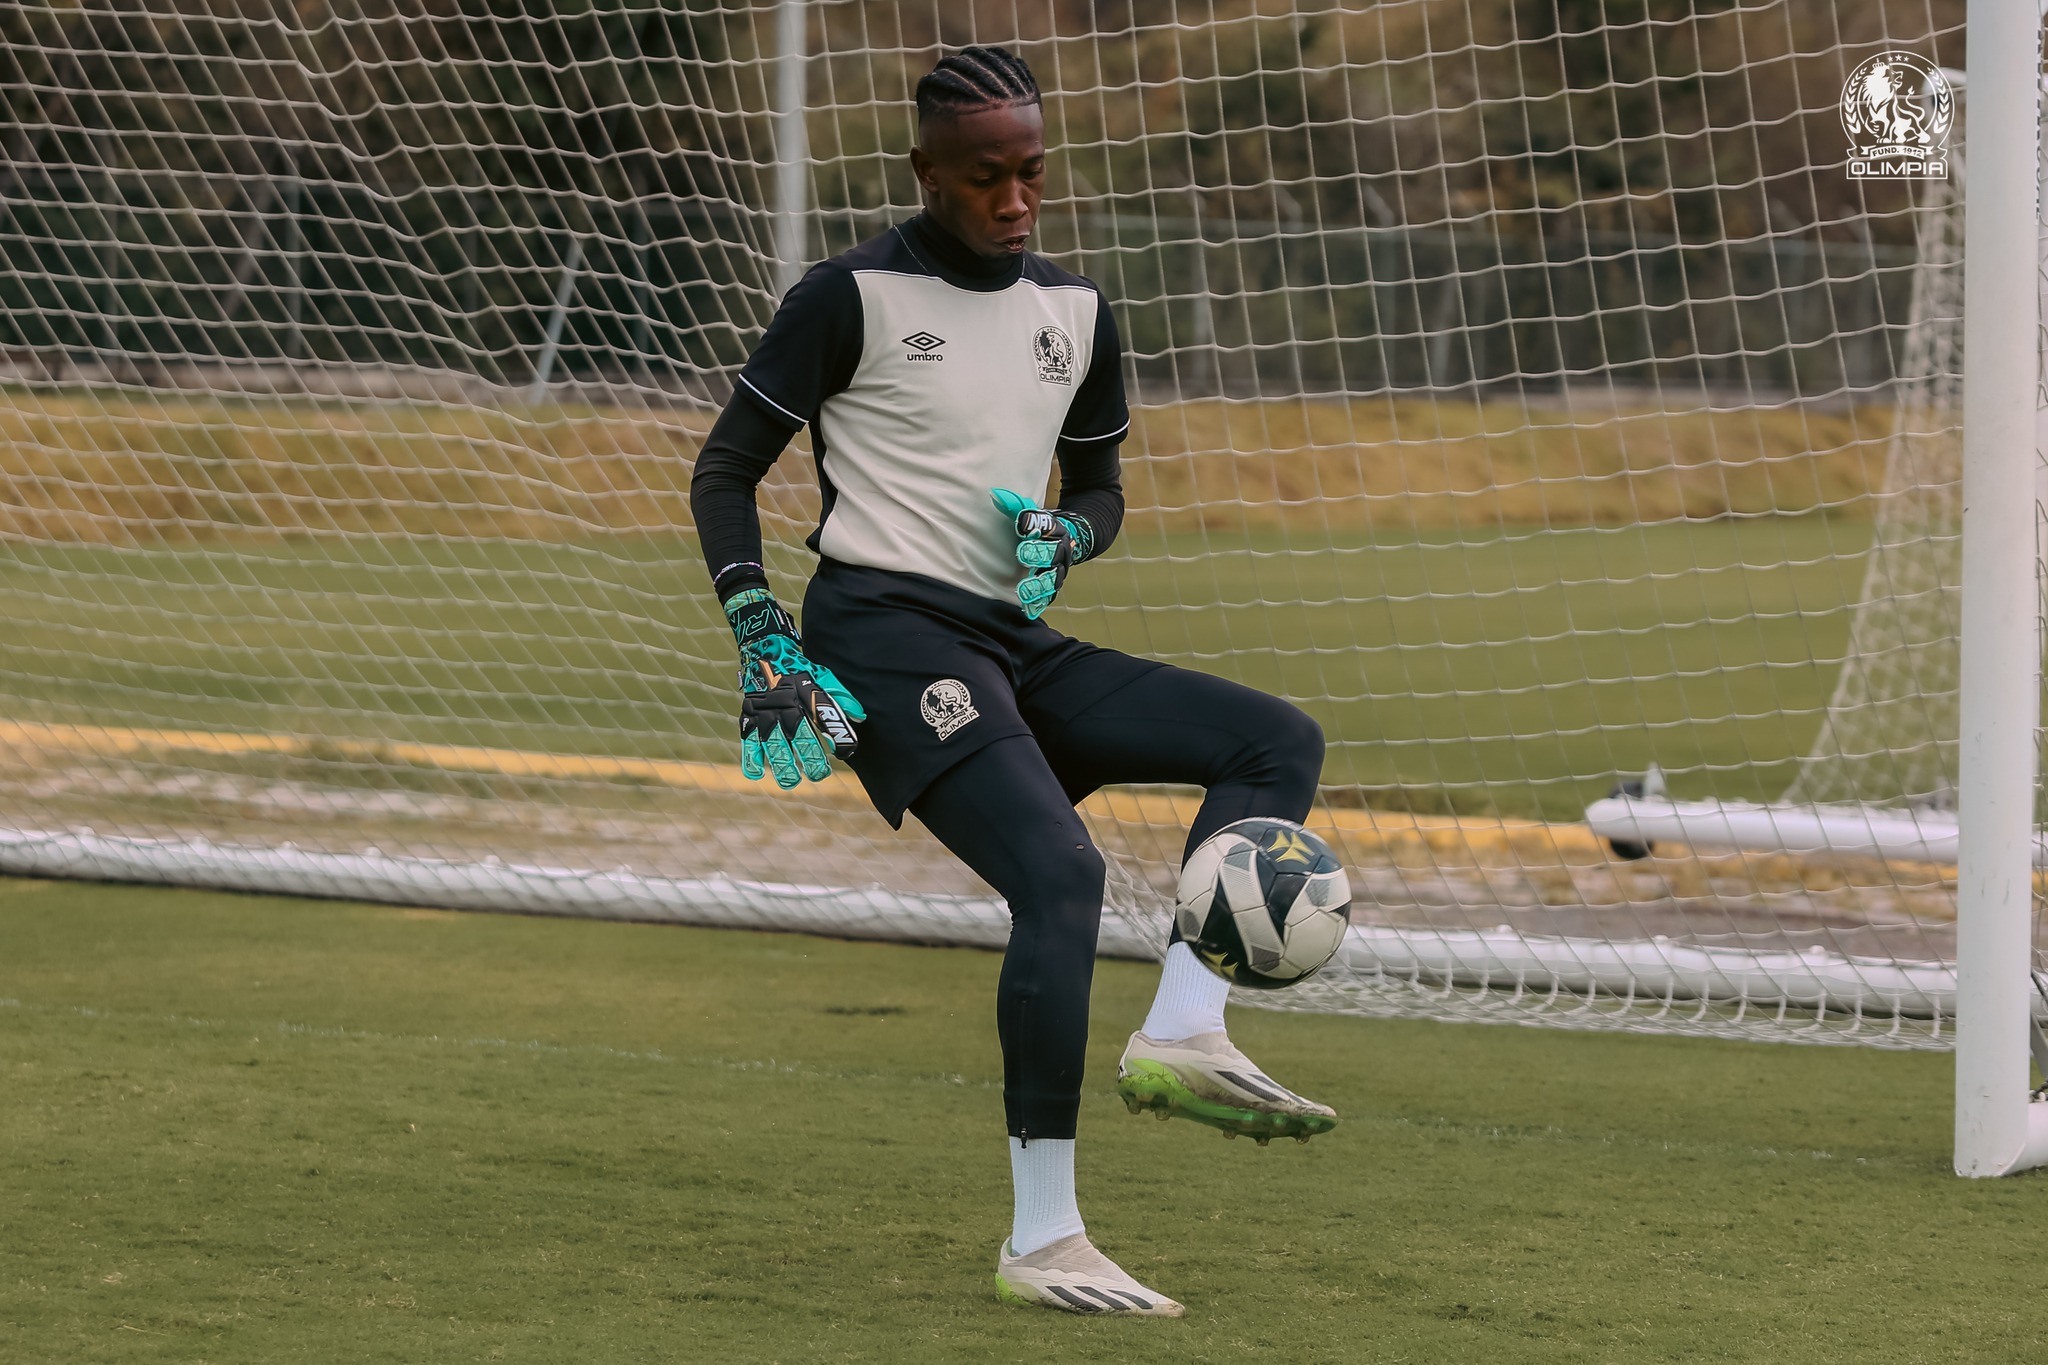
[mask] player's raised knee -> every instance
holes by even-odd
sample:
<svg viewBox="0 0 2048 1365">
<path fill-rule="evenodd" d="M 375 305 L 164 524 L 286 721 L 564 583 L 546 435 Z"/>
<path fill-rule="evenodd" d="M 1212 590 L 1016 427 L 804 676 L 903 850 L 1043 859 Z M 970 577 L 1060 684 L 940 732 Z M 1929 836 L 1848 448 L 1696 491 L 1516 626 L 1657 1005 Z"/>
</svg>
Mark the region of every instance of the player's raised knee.
<svg viewBox="0 0 2048 1365">
<path fill-rule="evenodd" d="M 1063 907 L 1078 907 L 1098 915 L 1106 883 L 1106 861 L 1092 843 L 1082 839 L 1043 859 L 1040 871 L 1043 886 L 1050 901 Z"/>
<path fill-rule="evenodd" d="M 1261 714 L 1260 737 L 1266 760 L 1277 779 L 1290 788 L 1300 788 L 1312 793 L 1320 781 L 1325 754 L 1324 732 L 1316 720 L 1298 707 L 1279 699 L 1268 699 L 1271 703 Z"/>
</svg>

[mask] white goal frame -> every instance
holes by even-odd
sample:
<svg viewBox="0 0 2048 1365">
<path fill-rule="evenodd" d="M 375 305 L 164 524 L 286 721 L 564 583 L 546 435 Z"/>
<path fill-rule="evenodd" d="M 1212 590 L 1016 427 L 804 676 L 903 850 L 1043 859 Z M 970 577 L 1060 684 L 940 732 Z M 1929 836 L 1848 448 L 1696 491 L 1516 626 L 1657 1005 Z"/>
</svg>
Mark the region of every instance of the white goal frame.
<svg viewBox="0 0 2048 1365">
<path fill-rule="evenodd" d="M 2048 154 L 2044 146 L 2041 29 L 2048 7 L 1971 0 L 1966 84 L 1973 112 L 1964 134 L 1972 177 L 1964 211 L 1964 407 L 1958 807 L 1954 812 L 1855 806 L 1669 800 L 1653 775 L 1644 788 L 1590 804 L 1586 821 L 1595 834 L 1626 847 L 1668 844 L 1949 864 L 1957 866 L 1955 1171 L 1962 1176 L 1998 1176 L 2048 1164 L 2048 979 L 2031 968 L 2035 872 L 2048 868 L 2048 833 L 2036 828 L 2034 813 L 2040 774 L 2039 713 L 2043 649 L 2040 595 L 2012 591 L 2013 584 L 2041 581 L 2041 475 L 2048 452 L 2048 339 L 2042 336 L 2041 291 L 2048 283 Z M 2042 1088 L 2030 1085 L 2030 1060 L 2043 1070 Z M 2031 275 L 2036 289 L 2011 287 Z"/>
<path fill-rule="evenodd" d="M 2035 478 L 2042 380 L 2039 289 L 2011 287 L 2040 271 L 2041 10 L 2007 0 L 1971 0 L 1968 6 L 1971 188 L 1965 214 L 1965 325 L 1958 887 L 1958 1000 L 1954 1167 L 1963 1176 L 1997 1176 L 2048 1163 L 2048 1102 L 2033 1099 L 2029 1079 L 2033 984 L 2031 942 L 2041 654 L 2038 594 L 2015 590 L 2038 579 Z"/>
</svg>

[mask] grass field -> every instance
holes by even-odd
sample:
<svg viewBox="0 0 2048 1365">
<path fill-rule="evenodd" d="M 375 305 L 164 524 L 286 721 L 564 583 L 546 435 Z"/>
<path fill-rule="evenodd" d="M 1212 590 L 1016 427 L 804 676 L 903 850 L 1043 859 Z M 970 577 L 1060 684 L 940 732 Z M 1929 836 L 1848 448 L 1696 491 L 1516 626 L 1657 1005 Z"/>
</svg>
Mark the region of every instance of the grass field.
<svg viewBox="0 0 2048 1365">
<path fill-rule="evenodd" d="M 1100 642 L 1220 672 L 1303 701 L 1335 741 L 1325 780 L 1369 805 L 1564 818 L 1654 760 L 1684 796 L 1771 797 L 1784 790 L 1832 689 L 1898 414 L 1889 407 L 1653 410 L 1538 398 L 1511 403 L 1380 397 L 1188 401 L 1141 408 L 1124 454 L 1131 515 L 1117 556 L 1075 576 L 1054 619 Z M 0 615 L 12 628 L 0 675 L 11 719 L 119 727 L 261 730 L 350 741 L 436 743 L 657 759 L 730 758 L 729 643 L 706 599 L 686 488 L 710 410 L 326 400 L 18 387 L 0 395 Z M 791 541 L 814 522 L 818 491 L 807 458 L 793 451 L 763 491 L 771 525 Z M 778 582 L 793 593 L 810 559 L 781 552 Z"/>
<path fill-rule="evenodd" d="M 1278 530 L 1164 535 L 1137 526 L 1114 557 L 1075 575 L 1053 620 L 1088 639 L 1226 674 L 1303 701 L 1335 741 L 1325 780 L 1522 814 L 1574 815 L 1613 778 L 1653 761 L 1692 776 L 1683 792 L 1753 798 L 1781 791 L 1832 690 L 1870 535 L 1869 523 L 1805 517 L 1622 528 L 1302 534 Z M 730 759 L 730 642 L 707 599 L 695 543 L 673 535 L 561 543 L 362 538 L 141 547 L 13 544 L 0 553 L 0 614 L 11 626 L 0 678 L 15 720 L 262 731 L 656 758 Z M 800 584 L 809 562 L 785 555 L 778 581 Z"/>
<path fill-rule="evenodd" d="M 714 415 L 709 409 L 338 401 L 190 393 L 0 388 L 0 538 L 128 544 L 208 540 L 260 532 L 565 541 L 600 532 L 668 533 L 689 525 L 689 467 Z M 1201 399 L 1139 407 L 1124 453 L 1127 494 L 1166 531 L 1256 526 L 1335 527 L 1354 535 L 1405 529 L 1508 525 L 1603 526 L 1822 510 L 1868 517 L 1898 415 L 1892 407 L 1621 408 L 1584 396 L 1487 403 L 1423 397 Z M 769 486 L 768 505 L 808 529 L 817 508 L 816 477 L 801 454 L 785 460 Z"/>
<path fill-rule="evenodd" d="M 1008 1217 L 989 954 L 619 924 L 482 916 L 160 890 L 0 881 L 0 1357 L 10 1362 L 827 1361 L 1924 1362 L 2033 1360 L 2043 1345 L 2037 1269 L 2048 1253 L 2048 1178 L 1966 1183 L 1948 1175 L 1950 1063 L 1943 1057 L 1236 1012 L 1238 1040 L 1283 1078 L 1338 1105 L 1344 1124 L 1309 1147 L 1227 1144 L 1205 1129 L 1128 1118 L 1107 1088 L 1122 1034 L 1139 1019 L 1154 975 L 1140 964 L 1101 963 L 1080 1154 L 1081 1195 L 1097 1240 L 1191 1309 L 1186 1322 L 1093 1322 L 997 1304 L 989 1271 Z"/>
</svg>

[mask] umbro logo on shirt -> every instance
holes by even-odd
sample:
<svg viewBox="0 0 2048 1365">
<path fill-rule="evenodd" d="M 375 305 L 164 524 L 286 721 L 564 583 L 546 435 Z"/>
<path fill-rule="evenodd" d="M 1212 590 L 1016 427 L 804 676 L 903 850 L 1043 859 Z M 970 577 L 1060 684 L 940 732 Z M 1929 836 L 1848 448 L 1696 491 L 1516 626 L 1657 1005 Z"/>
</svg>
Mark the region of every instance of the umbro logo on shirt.
<svg viewBox="0 0 2048 1365">
<path fill-rule="evenodd" d="M 901 339 L 903 343 L 912 348 L 905 358 L 912 361 L 942 361 L 945 357 L 937 352 L 945 343 L 945 339 L 925 330 L 919 330 Z"/>
</svg>

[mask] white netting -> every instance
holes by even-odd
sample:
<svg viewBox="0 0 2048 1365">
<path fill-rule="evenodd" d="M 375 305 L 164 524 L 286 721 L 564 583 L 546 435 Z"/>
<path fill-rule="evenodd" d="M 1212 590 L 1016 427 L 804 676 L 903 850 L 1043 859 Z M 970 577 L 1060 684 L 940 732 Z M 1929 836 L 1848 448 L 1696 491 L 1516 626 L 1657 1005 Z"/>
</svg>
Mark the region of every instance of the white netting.
<svg viewBox="0 0 2048 1365">
<path fill-rule="evenodd" d="M 1947 870 L 1864 860 L 1733 854 L 1616 862 L 1576 817 L 1620 777 L 1660 766 L 1676 796 L 1939 802 L 1947 769 L 1953 478 L 1957 215 L 1947 192 L 1848 180 L 1836 101 L 1849 69 L 1883 47 L 1955 64 L 1961 0 L 1901 10 L 1789 0 L 1738 7 L 1166 0 L 1133 6 L 844 0 L 689 7 L 639 0 L 486 8 L 439 0 L 91 0 L 63 7 L 0 2 L 0 588 L 10 635 L 0 672 L 0 865 L 524 906 L 552 885 L 566 911 L 712 916 L 933 939 L 962 916 L 985 933 L 984 892 L 918 833 L 890 833 L 845 777 L 789 797 L 747 787 L 733 770 L 731 643 L 707 596 L 685 502 L 690 460 L 793 261 L 839 250 L 912 209 L 907 91 L 944 44 L 1014 42 L 1041 75 L 1055 164 L 1039 244 L 1116 300 L 1135 408 L 1124 541 L 1069 584 L 1059 620 L 1071 632 L 1285 693 L 1315 713 L 1332 740 L 1318 821 L 1353 866 L 1361 930 L 1338 971 L 1285 1000 L 1319 1007 L 1916 1043 L 1941 1038 L 1953 914 Z M 1153 943 L 1192 797 L 1149 790 L 1099 795 L 1086 809 L 1116 868 L 1117 944 Z M 794 597 L 816 490 L 798 455 L 764 489 L 774 577 Z M 775 117 L 779 90 L 803 95 L 802 119 Z M 768 867 L 793 886 L 741 886 Z"/>
<path fill-rule="evenodd" d="M 1871 518 L 1873 532 L 1849 646 L 1819 735 L 1787 797 L 1799 802 L 1897 804 L 1953 812 L 1957 774 L 1960 601 L 1962 265 L 1964 157 L 1959 150 L 1951 159 L 1951 179 L 1930 184 L 1921 196 L 1926 209 L 1916 223 L 1918 261 L 1897 386 L 1897 416 Z"/>
</svg>

